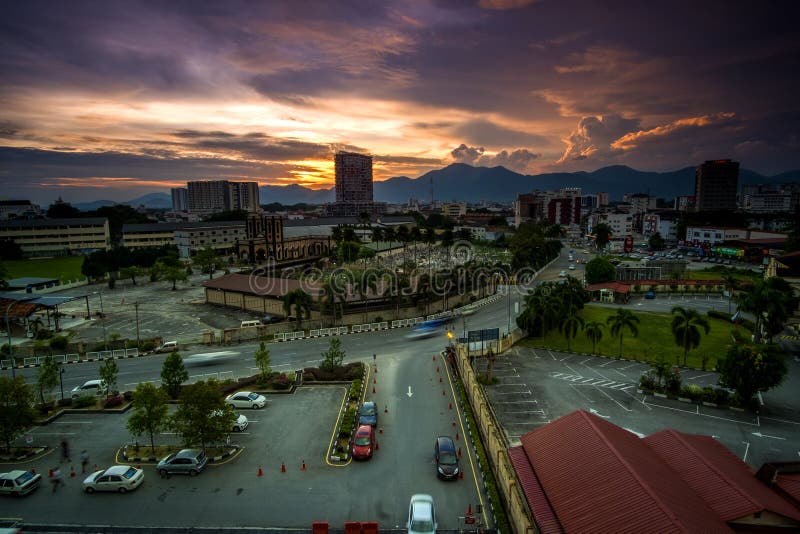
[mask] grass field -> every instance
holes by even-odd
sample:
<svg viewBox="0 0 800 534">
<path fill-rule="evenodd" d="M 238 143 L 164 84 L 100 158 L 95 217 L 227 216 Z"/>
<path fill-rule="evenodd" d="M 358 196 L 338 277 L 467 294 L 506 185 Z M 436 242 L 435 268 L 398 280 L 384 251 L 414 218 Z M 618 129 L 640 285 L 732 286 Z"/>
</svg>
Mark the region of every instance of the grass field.
<svg viewBox="0 0 800 534">
<path fill-rule="evenodd" d="M 69 256 L 65 257 L 40 259 L 31 259 L 8 261 L 2 263 L 7 270 L 9 279 L 24 277 L 57 278 L 63 281 L 76 280 L 84 278 L 81 273 L 81 268 L 83 260 L 83 256 Z"/>
<path fill-rule="evenodd" d="M 671 331 L 672 315 L 668 314 L 635 311 L 634 315 L 639 318 L 637 337 L 633 337 L 627 329 L 624 334 L 622 354 L 624 358 L 642 361 L 653 362 L 662 356 L 668 363 L 677 363 L 678 356 L 683 364 L 683 349 L 677 346 Z M 688 353 L 687 366 L 701 368 L 703 356 L 707 357 L 706 368 L 710 369 L 716 366 L 717 359 L 725 355 L 727 348 L 732 342 L 731 333 L 733 326 L 726 321 L 707 317 L 711 329 L 708 335 L 701 331 L 702 335 L 700 345 Z M 606 323 L 608 317 L 616 313 L 614 309 L 588 305 L 579 313 L 585 321 L 597 321 L 604 325 L 602 340 L 596 345 L 596 354 L 617 357 L 619 353 L 619 340 L 611 336 L 609 327 Z M 524 346 L 537 347 L 544 346 L 553 350 L 567 350 L 567 339 L 556 329 L 550 331 L 545 337 L 527 338 L 520 343 Z M 592 353 L 592 344 L 582 330 L 571 342 L 571 352 Z"/>
</svg>

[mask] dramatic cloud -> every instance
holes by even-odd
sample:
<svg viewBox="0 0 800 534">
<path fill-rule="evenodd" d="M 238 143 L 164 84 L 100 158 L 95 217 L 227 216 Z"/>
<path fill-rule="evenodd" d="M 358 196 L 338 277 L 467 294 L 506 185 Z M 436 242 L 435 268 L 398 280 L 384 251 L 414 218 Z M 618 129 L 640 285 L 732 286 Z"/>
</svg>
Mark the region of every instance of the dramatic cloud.
<svg viewBox="0 0 800 534">
<path fill-rule="evenodd" d="M 765 3 L 679 0 L 656 4 L 624 0 L 613 3 L 527 0 L 332 2 L 326 0 L 251 2 L 155 2 L 148 0 L 109 2 L 39 0 L 6 3 L 0 23 L 0 146 L 4 148 L 0 179 L 7 195 L 32 194 L 32 184 L 61 184 L 76 192 L 72 178 L 85 180 L 88 196 L 129 197 L 126 187 L 208 177 L 245 178 L 273 184 L 295 183 L 322 189 L 333 182 L 332 152 L 348 146 L 374 155 L 376 180 L 402 175 L 414 177 L 453 161 L 486 166 L 501 165 L 526 173 L 556 170 L 593 170 L 601 165 L 624 164 L 645 170 L 673 170 L 710 158 L 738 157 L 743 167 L 770 174 L 800 167 L 798 104 L 800 53 L 796 24 L 800 9 L 794 0 Z"/>
</svg>

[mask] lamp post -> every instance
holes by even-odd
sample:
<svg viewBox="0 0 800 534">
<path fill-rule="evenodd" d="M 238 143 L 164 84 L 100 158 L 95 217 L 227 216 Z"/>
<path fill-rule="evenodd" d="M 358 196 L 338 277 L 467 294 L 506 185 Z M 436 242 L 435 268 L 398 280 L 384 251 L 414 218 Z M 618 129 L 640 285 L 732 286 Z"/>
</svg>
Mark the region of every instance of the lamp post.
<svg viewBox="0 0 800 534">
<path fill-rule="evenodd" d="M 104 313 L 102 291 L 100 291 L 95 294 L 99 294 L 100 302 L 100 309 L 102 325 L 103 332 L 104 346 L 104 350 L 108 350 L 107 346 L 107 342 L 106 327 Z"/>
<path fill-rule="evenodd" d="M 61 389 L 61 398 L 62 402 L 64 400 L 63 379 L 63 375 L 65 371 L 65 369 L 61 363 L 59 367 L 60 391 Z"/>
<path fill-rule="evenodd" d="M 137 345 L 137 349 L 140 349 L 141 345 L 140 341 L 139 318 L 138 309 L 139 305 L 138 301 L 135 301 L 134 304 L 135 309 L 136 331 Z"/>
<path fill-rule="evenodd" d="M 15 379 L 15 365 L 12 345 L 10 325 L 9 317 L 10 309 L 16 301 L 12 300 L 7 307 L 5 315 L 6 328 L 8 337 L 8 348 L 9 356 L 11 363 L 12 379 Z"/>
</svg>

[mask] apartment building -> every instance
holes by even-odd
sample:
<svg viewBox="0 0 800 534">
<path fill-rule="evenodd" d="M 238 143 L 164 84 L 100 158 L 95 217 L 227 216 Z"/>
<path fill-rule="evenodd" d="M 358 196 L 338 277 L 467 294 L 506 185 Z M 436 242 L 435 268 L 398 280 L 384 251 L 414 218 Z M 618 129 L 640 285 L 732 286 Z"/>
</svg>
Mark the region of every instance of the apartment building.
<svg viewBox="0 0 800 534">
<path fill-rule="evenodd" d="M 226 211 L 242 210 L 254 213 L 259 211 L 259 194 L 257 182 L 231 182 L 223 180 L 191 181 L 187 183 L 186 205 L 189 212 L 202 213 L 216 213 Z M 173 209 L 175 209 L 175 199 L 173 195 Z"/>
<path fill-rule="evenodd" d="M 100 250 L 110 250 L 110 232 L 107 218 L 69 218 L 67 219 L 20 219 L 4 221 L 0 221 L 0 240 L 10 240 L 19 245 L 25 257 L 46 257 L 61 256 L 73 254 L 86 254 Z"/>
</svg>

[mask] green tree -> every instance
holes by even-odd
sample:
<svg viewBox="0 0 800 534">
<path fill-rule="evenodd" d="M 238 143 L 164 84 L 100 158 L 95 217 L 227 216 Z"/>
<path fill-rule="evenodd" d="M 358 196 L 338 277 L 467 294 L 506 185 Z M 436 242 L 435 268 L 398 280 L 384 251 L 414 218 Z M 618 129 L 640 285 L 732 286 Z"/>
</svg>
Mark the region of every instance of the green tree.
<svg viewBox="0 0 800 534">
<path fill-rule="evenodd" d="M 582 317 L 578 316 L 578 309 L 574 306 L 570 306 L 564 317 L 559 324 L 559 331 L 562 332 L 567 340 L 568 345 L 567 350 L 571 351 L 571 340 L 577 336 L 578 331 L 585 327 L 585 323 Z"/>
<path fill-rule="evenodd" d="M 359 258 L 359 252 L 361 249 L 361 245 L 354 241 L 343 241 L 338 248 L 338 257 L 341 263 L 351 263 L 355 261 Z"/>
<path fill-rule="evenodd" d="M 638 323 L 641 321 L 632 312 L 618 307 L 616 314 L 608 317 L 607 324 L 610 325 L 610 332 L 612 336 L 619 338 L 619 358 L 622 358 L 622 352 L 624 331 L 628 330 L 634 338 L 638 336 Z"/>
<path fill-rule="evenodd" d="M 298 329 L 302 329 L 302 321 L 304 317 L 310 318 L 310 309 L 311 299 L 310 295 L 300 288 L 287 292 L 283 299 L 283 309 L 287 317 L 294 315 Z"/>
<path fill-rule="evenodd" d="M 592 353 L 594 354 L 596 351 L 596 344 L 602 340 L 603 334 L 603 323 L 598 321 L 588 321 L 584 327 L 584 331 L 587 337 L 591 340 L 592 344 Z"/>
<path fill-rule="evenodd" d="M 144 274 L 145 270 L 138 266 L 132 265 L 133 266 L 124 267 L 120 269 L 119 273 L 121 278 L 130 278 L 133 285 L 137 285 L 136 277 Z"/>
<path fill-rule="evenodd" d="M 707 335 L 710 331 L 710 326 L 708 320 L 693 309 L 689 309 L 678 306 L 674 306 L 671 311 L 673 315 L 671 328 L 675 341 L 678 346 L 683 348 L 683 365 L 686 366 L 688 350 L 698 347 L 701 338 L 700 327 L 704 330 Z M 680 365 L 679 356 L 676 356 L 676 364 Z"/>
<path fill-rule="evenodd" d="M 188 372 L 184 366 L 182 358 L 178 352 L 174 351 L 166 357 L 162 366 L 161 376 L 162 386 L 171 398 L 177 398 L 181 390 L 181 384 L 189 378 Z"/>
<path fill-rule="evenodd" d="M 175 291 L 177 282 L 184 282 L 188 281 L 188 274 L 186 270 L 179 266 L 164 265 L 160 270 L 161 277 L 165 280 L 172 283 L 172 290 Z"/>
<path fill-rule="evenodd" d="M 100 377 L 106 384 L 109 393 L 117 390 L 117 386 L 118 366 L 114 358 L 106 358 L 102 363 L 98 371 Z"/>
<path fill-rule="evenodd" d="M 648 245 L 650 249 L 659 251 L 664 249 L 666 244 L 664 239 L 658 231 L 650 237 L 648 241 Z"/>
<path fill-rule="evenodd" d="M 35 411 L 33 407 L 34 399 L 33 389 L 25 381 L 24 376 L 17 376 L 13 379 L 8 377 L 0 377 L 0 441 L 4 442 L 6 452 L 11 451 L 11 443 L 27 429 L 36 418 Z"/>
<path fill-rule="evenodd" d="M 329 341 L 329 349 L 321 354 L 323 360 L 320 366 L 321 369 L 331 371 L 341 366 L 346 354 L 341 348 L 341 341 L 339 337 L 331 337 Z"/>
<path fill-rule="evenodd" d="M 52 390 L 59 384 L 60 376 L 60 368 L 58 364 L 52 356 L 47 356 L 42 363 L 37 369 L 37 382 L 41 403 L 44 404 L 52 399 Z"/>
<path fill-rule="evenodd" d="M 604 223 L 600 223 L 594 226 L 595 243 L 599 251 L 602 253 L 604 249 L 609 242 L 612 236 L 612 232 L 611 227 Z"/>
<path fill-rule="evenodd" d="M 784 379 L 788 371 L 785 355 L 778 346 L 770 344 L 757 346 L 749 345 L 735 345 L 730 347 L 725 357 L 718 362 L 719 384 L 723 387 L 733 389 L 740 397 L 745 404 L 750 404 L 758 391 L 763 392 L 778 386 Z"/>
<path fill-rule="evenodd" d="M 209 274 L 209 279 L 212 279 L 214 271 L 217 265 L 221 260 L 214 249 L 206 247 L 197 252 L 192 259 L 192 263 L 199 269 L 201 273 Z"/>
<path fill-rule="evenodd" d="M 269 379 L 271 372 L 270 363 L 271 365 L 270 351 L 266 348 L 266 344 L 262 341 L 260 344 L 259 348 L 254 354 L 255 362 L 260 372 L 261 380 L 265 382 Z"/>
<path fill-rule="evenodd" d="M 172 428 L 181 436 L 185 446 L 192 446 L 199 445 L 205 451 L 207 445 L 216 442 L 221 442 L 229 433 L 235 421 L 235 416 L 231 407 L 225 404 L 223 395 L 218 382 L 214 379 L 207 381 L 200 381 L 183 388 L 180 398 L 180 404 L 171 418 Z"/>
<path fill-rule="evenodd" d="M 728 305 L 729 309 L 728 313 L 731 314 L 731 303 L 733 295 L 733 291 L 738 287 L 738 279 L 731 274 L 725 274 L 723 277 L 723 281 L 725 289 L 728 293 Z"/>
<path fill-rule="evenodd" d="M 168 403 L 169 398 L 164 390 L 149 382 L 143 382 L 138 384 L 133 394 L 132 406 L 133 412 L 127 421 L 127 428 L 135 437 L 146 433 L 149 437 L 152 452 L 155 453 L 154 436 L 168 428 L 170 423 Z"/>
<path fill-rule="evenodd" d="M 585 272 L 586 282 L 589 284 L 603 283 L 615 280 L 616 272 L 615 266 L 605 257 L 598 256 L 586 263 Z"/>
<path fill-rule="evenodd" d="M 107 251 L 103 250 L 99 251 L 96 251 L 84 257 L 81 269 L 81 273 L 89 279 L 103 279 L 112 268 L 112 266 Z"/>
<path fill-rule="evenodd" d="M 791 289 L 786 281 L 778 278 L 771 278 L 767 280 L 756 280 L 752 286 L 741 289 L 738 298 L 738 306 L 741 311 L 751 313 L 754 317 L 754 342 L 760 343 L 765 333 L 769 338 L 780 333 L 787 318 L 792 301 L 792 293 Z"/>
</svg>

